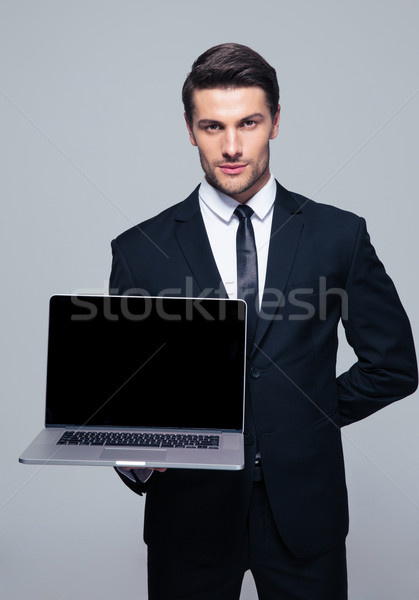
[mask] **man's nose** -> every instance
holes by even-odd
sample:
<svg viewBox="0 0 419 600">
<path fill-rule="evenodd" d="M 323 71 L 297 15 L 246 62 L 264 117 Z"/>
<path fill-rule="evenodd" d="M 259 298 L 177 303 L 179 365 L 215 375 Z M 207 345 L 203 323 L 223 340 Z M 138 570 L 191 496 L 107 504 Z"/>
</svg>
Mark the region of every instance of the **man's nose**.
<svg viewBox="0 0 419 600">
<path fill-rule="evenodd" d="M 230 129 L 232 130 L 226 129 L 224 133 L 223 139 L 223 143 L 222 152 L 225 157 L 228 157 L 233 159 L 241 156 L 242 152 L 242 144 L 241 139 L 239 134 L 236 130 Z"/>
</svg>

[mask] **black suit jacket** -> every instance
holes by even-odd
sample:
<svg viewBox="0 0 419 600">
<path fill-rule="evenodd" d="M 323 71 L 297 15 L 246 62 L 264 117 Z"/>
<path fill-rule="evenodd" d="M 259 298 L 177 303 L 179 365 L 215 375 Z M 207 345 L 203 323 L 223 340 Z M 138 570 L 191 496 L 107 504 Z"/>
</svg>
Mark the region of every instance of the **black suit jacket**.
<svg viewBox="0 0 419 600">
<path fill-rule="evenodd" d="M 257 445 L 261 452 L 266 486 L 278 531 L 291 551 L 299 557 L 318 554 L 342 542 L 348 531 L 348 511 L 340 428 L 365 417 L 414 391 L 417 384 L 417 367 L 410 326 L 395 289 L 370 243 L 364 220 L 351 213 L 313 202 L 277 185 L 263 306 L 252 353 L 249 357 L 246 405 L 246 468 L 239 472 L 176 470 L 153 474 L 147 485 L 125 481 L 137 494 L 147 491 L 144 534 L 146 543 L 183 557 L 215 563 L 229 556 L 234 545 L 241 542 L 252 485 L 252 473 Z M 197 188 L 186 200 L 121 235 L 112 242 L 113 262 L 110 284 L 112 293 L 159 295 L 226 296 L 212 253 L 200 211 Z M 342 319 L 347 338 L 357 356 L 357 362 L 346 372 L 336 378 L 337 329 Z"/>
</svg>

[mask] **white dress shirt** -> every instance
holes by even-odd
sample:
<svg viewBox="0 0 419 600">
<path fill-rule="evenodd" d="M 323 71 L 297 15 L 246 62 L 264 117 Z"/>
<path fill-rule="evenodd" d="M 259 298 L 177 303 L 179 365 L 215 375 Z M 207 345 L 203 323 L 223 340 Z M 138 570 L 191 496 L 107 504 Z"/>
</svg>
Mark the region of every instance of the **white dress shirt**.
<svg viewBox="0 0 419 600">
<path fill-rule="evenodd" d="M 213 255 L 223 283 L 230 298 L 237 298 L 237 277 L 236 236 L 239 220 L 233 213 L 239 202 L 210 185 L 204 177 L 199 189 L 199 204 Z M 265 282 L 274 203 L 276 195 L 276 183 L 272 174 L 269 180 L 262 189 L 253 196 L 246 204 L 252 208 L 254 212 L 251 219 L 254 230 L 258 259 L 259 308 L 261 304 Z"/>
</svg>

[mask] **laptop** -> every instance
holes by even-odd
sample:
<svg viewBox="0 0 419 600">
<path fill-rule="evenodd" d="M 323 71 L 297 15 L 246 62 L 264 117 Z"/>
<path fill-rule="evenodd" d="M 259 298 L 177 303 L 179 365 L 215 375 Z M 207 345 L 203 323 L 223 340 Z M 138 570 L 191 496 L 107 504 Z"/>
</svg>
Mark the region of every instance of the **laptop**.
<svg viewBox="0 0 419 600">
<path fill-rule="evenodd" d="M 244 468 L 243 432 L 245 384 L 246 306 L 244 301 L 229 299 L 95 295 L 55 295 L 50 297 L 45 420 L 45 427 L 18 459 L 22 464 L 90 465 L 141 468 L 155 467 L 232 470 Z"/>
</svg>

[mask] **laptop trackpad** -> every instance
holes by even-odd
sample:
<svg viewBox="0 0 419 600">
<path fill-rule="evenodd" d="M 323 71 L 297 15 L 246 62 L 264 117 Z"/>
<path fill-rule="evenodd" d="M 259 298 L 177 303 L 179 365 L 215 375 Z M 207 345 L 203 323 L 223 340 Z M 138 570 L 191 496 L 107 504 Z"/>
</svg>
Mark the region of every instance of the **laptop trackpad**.
<svg viewBox="0 0 419 600">
<path fill-rule="evenodd" d="M 164 459 L 168 451 L 164 449 L 156 449 L 152 450 L 135 448 L 131 449 L 119 449 L 113 448 L 111 449 L 104 449 L 100 456 L 101 459 L 105 459 L 123 461 L 135 461 L 133 462 L 142 461 L 155 461 Z"/>
</svg>

